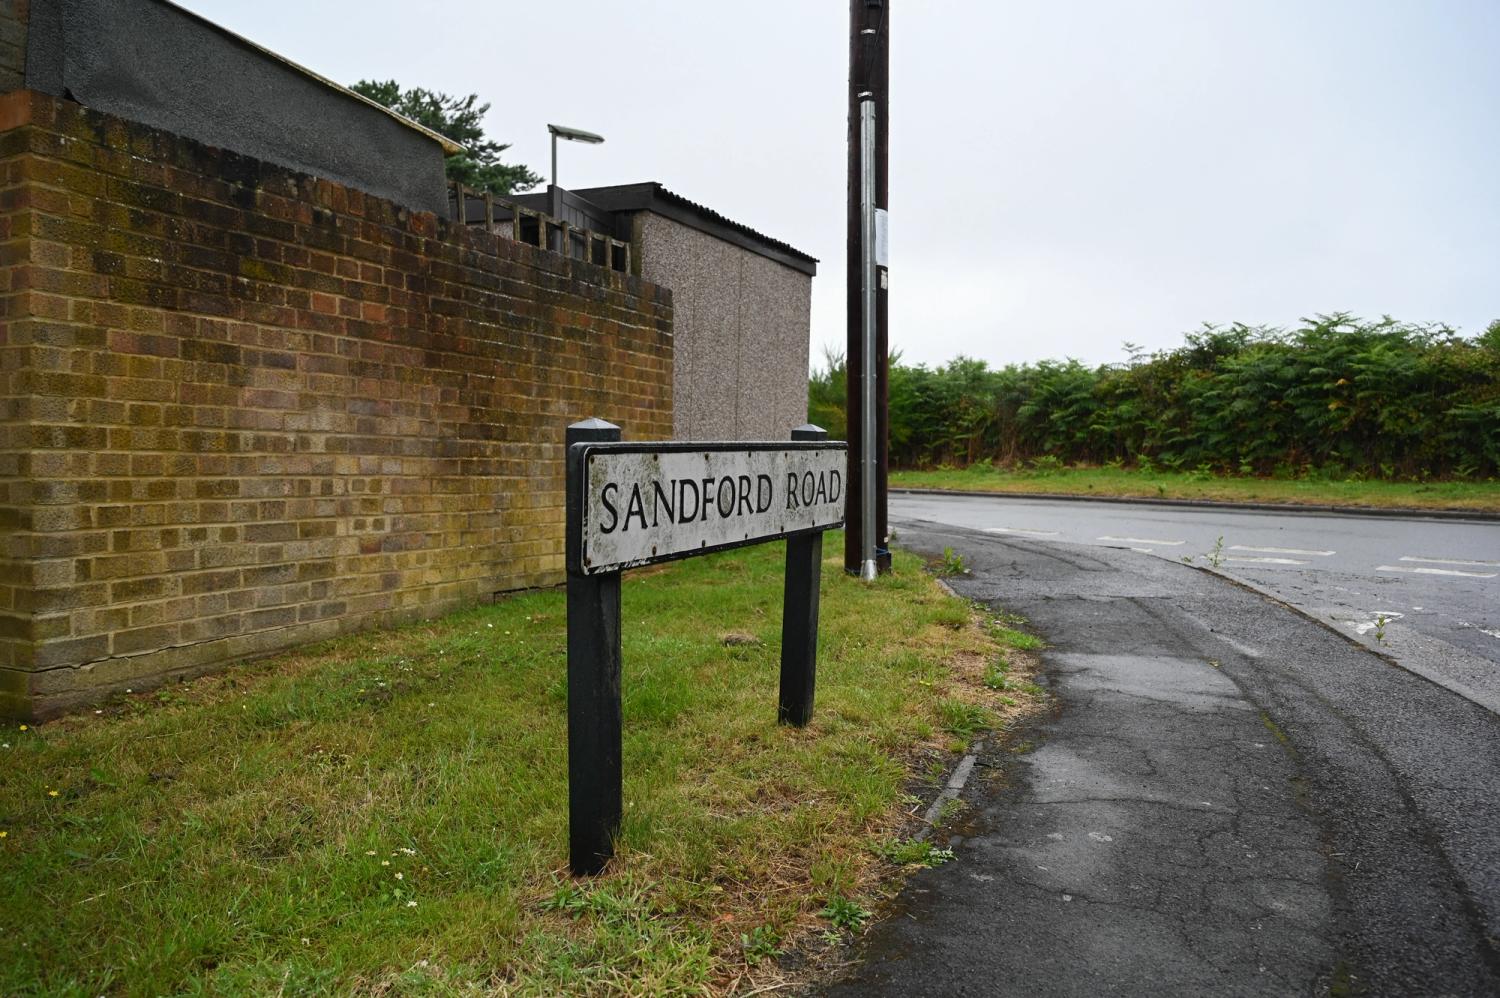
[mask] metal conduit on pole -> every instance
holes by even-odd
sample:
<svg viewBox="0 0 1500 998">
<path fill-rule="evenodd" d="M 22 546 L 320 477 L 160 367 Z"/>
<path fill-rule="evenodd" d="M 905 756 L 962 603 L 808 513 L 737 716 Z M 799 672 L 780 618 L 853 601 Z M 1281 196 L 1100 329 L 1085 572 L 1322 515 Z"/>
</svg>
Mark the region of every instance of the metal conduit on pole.
<svg viewBox="0 0 1500 998">
<path fill-rule="evenodd" d="M 843 557 L 845 572 L 864 577 L 870 550 L 866 535 L 873 539 L 876 574 L 891 571 L 891 556 L 887 545 L 888 361 L 889 354 L 885 220 L 888 203 L 888 134 L 890 118 L 888 98 L 889 0 L 850 0 L 850 64 L 847 97 L 846 284 L 846 356 L 847 439 L 849 444 L 848 495 Z M 874 396 L 874 430 L 867 431 L 865 416 L 869 397 Z M 865 481 L 873 478 L 875 490 L 873 512 L 866 501 Z M 873 203 L 874 226 L 873 250 L 868 216 Z M 871 313 L 875 323 L 873 342 L 868 335 Z M 869 277 L 871 252 L 874 256 L 873 280 Z M 873 448 L 873 468 L 867 458 Z M 869 180 L 873 174 L 873 199 Z"/>
<path fill-rule="evenodd" d="M 875 103 L 871 92 L 860 93 L 861 205 L 861 283 L 863 307 L 863 336 L 861 417 L 863 447 L 860 457 L 864 469 L 861 477 L 862 541 L 861 578 L 870 582 L 876 578 L 877 519 L 876 510 L 877 485 L 876 376 L 877 358 L 876 271 L 875 140 L 876 134 Z"/>
</svg>

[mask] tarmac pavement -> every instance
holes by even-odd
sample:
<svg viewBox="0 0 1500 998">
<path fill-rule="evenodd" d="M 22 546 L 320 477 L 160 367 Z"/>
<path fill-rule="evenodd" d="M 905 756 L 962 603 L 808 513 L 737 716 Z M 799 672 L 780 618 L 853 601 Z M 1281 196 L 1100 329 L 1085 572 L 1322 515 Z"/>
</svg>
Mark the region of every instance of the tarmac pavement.
<svg viewBox="0 0 1500 998">
<path fill-rule="evenodd" d="M 1025 616 L 1050 645 L 1042 659 L 1057 711 L 1023 734 L 1035 750 L 980 759 L 1003 779 L 970 781 L 971 818 L 952 840 L 956 861 L 914 875 L 889 915 L 862 940 L 859 964 L 828 995 L 1487 995 L 1500 993 L 1500 717 L 1261 595 L 1205 571 L 1126 549 L 1086 548 L 907 521 L 901 542 L 922 552 L 955 547 L 973 573 L 950 581 L 960 594 Z"/>
<path fill-rule="evenodd" d="M 1133 501 L 1065 500 L 1001 494 L 901 494 L 891 496 L 891 514 L 894 520 L 926 520 L 1056 543 L 1135 548 L 1171 560 L 1216 565 L 1218 571 L 1277 597 L 1432 680 L 1500 714 L 1500 521 L 1454 516 L 1356 514 L 1269 506 L 1251 509 L 1204 503 L 1168 506 Z"/>
</svg>

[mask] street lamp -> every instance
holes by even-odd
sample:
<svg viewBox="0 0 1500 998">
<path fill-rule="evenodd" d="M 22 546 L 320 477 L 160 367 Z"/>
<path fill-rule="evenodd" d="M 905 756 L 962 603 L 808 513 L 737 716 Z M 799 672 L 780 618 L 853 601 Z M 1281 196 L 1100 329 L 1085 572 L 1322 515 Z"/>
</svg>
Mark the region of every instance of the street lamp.
<svg viewBox="0 0 1500 998">
<path fill-rule="evenodd" d="M 548 127 L 551 136 L 552 176 L 552 187 L 558 187 L 557 154 L 557 140 L 561 138 L 567 140 L 598 144 L 604 141 L 603 137 L 597 134 L 583 130 L 548 123 Z"/>
</svg>

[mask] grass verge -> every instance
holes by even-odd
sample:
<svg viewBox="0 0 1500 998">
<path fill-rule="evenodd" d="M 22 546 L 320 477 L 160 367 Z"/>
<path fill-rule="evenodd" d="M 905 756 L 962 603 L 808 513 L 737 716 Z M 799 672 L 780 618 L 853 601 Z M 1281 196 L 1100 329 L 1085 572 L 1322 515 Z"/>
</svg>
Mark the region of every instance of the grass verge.
<svg viewBox="0 0 1500 998">
<path fill-rule="evenodd" d="M 1353 507 L 1436 509 L 1500 512 L 1500 481 L 1411 482 L 1260 478 L 1217 475 L 1200 471 L 1182 472 L 1082 466 L 1033 469 L 1011 469 L 981 464 L 964 469 L 892 470 L 889 484 L 895 488 L 932 488 L 1005 493 L 1051 493 L 1092 496 L 1239 501 Z"/>
<path fill-rule="evenodd" d="M 398 631 L 360 635 L 226 674 L 123 699 L 101 710 L 0 735 L 0 994 L 705 994 L 779 981 L 778 952 L 859 929 L 892 871 L 880 851 L 909 819 L 911 779 L 939 753 L 961 747 L 980 727 L 1000 723 L 1026 693 L 993 680 L 1007 653 L 1005 634 L 938 589 L 917 558 L 898 551 L 894 574 L 867 586 L 841 573 L 837 535 L 826 543 L 817 712 L 803 732 L 776 726 L 782 551 L 774 544 L 628 575 L 624 588 L 625 817 L 617 859 L 605 876 L 586 882 L 566 877 L 564 601 L 560 592 L 536 592 Z"/>
</svg>

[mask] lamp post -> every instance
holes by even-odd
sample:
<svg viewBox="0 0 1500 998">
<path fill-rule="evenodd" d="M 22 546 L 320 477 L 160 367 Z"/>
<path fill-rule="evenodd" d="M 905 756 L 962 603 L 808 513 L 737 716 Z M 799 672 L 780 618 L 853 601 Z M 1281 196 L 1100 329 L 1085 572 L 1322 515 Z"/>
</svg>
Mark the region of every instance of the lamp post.
<svg viewBox="0 0 1500 998">
<path fill-rule="evenodd" d="M 551 186 L 558 187 L 557 150 L 557 142 L 559 138 L 567 140 L 598 144 L 604 141 L 603 137 L 597 134 L 583 130 L 549 123 L 547 127 L 551 136 L 551 153 L 552 171 Z"/>
</svg>

